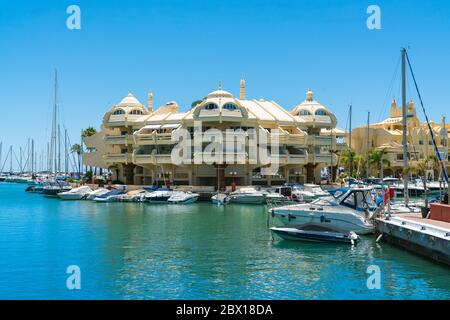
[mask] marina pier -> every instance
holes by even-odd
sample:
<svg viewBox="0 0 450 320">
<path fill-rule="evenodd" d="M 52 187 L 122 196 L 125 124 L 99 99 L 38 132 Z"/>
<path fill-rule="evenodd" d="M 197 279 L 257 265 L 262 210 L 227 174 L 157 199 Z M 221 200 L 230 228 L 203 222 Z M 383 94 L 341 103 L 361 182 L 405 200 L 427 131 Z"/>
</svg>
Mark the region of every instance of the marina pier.
<svg viewBox="0 0 450 320">
<path fill-rule="evenodd" d="M 421 214 L 400 214 L 384 218 L 378 218 L 375 222 L 375 226 L 377 235 L 382 235 L 381 240 L 385 241 L 413 252 L 450 266 L 450 221 L 450 206 L 441 204 L 433 204 L 431 207 L 430 219 L 426 219 L 422 218 Z M 438 220 L 433 219 L 433 215 L 438 215 L 445 218 Z"/>
</svg>

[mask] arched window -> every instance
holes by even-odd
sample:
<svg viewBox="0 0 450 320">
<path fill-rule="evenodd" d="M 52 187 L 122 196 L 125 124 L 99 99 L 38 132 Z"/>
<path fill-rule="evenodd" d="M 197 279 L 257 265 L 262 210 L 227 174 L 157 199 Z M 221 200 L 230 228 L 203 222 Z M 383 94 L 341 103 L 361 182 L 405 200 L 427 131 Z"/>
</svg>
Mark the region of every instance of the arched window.
<svg viewBox="0 0 450 320">
<path fill-rule="evenodd" d="M 300 111 L 299 111 L 298 115 L 301 116 L 307 116 L 312 114 L 308 111 L 306 110 L 302 110 Z"/>
<path fill-rule="evenodd" d="M 225 103 L 227 104 L 223 105 L 223 109 L 233 111 L 231 110 L 236 110 L 237 108 L 235 104 L 231 103 Z"/>
<path fill-rule="evenodd" d="M 315 113 L 315 115 L 320 116 L 326 116 L 327 114 L 328 113 L 324 110 L 317 110 Z"/>
<path fill-rule="evenodd" d="M 113 114 L 114 115 L 121 115 L 125 114 L 125 111 L 122 109 L 118 109 L 114 111 Z"/>
<path fill-rule="evenodd" d="M 218 108 L 217 104 L 213 103 L 209 103 L 205 105 L 204 108 L 206 110 L 211 110 L 218 109 Z"/>
<path fill-rule="evenodd" d="M 134 110 L 131 110 L 129 114 L 134 115 L 143 115 L 143 112 L 142 111 L 137 109 L 132 109 Z"/>
</svg>

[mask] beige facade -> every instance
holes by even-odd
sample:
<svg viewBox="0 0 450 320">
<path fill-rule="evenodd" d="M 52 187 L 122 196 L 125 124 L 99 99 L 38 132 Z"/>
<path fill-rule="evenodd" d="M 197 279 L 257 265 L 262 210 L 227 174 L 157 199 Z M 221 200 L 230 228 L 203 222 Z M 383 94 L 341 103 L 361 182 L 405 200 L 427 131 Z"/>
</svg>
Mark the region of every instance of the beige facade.
<svg viewBox="0 0 450 320">
<path fill-rule="evenodd" d="M 352 149 L 359 154 L 366 155 L 368 149 L 385 150 L 386 154 L 385 158 L 390 162 L 390 167 L 384 169 L 384 175 L 400 177 L 403 169 L 403 161 L 402 138 L 403 127 L 402 122 L 402 108 L 393 100 L 388 118 L 381 122 L 357 128 L 352 131 Z M 407 132 L 408 160 L 423 160 L 435 155 L 435 150 L 427 123 L 419 120 L 414 102 L 412 100 L 408 105 Z M 439 124 L 431 122 L 431 125 L 439 151 L 443 159 L 446 159 L 446 163 L 447 171 L 449 168 L 449 152 L 448 143 L 449 139 L 448 126 L 443 122 Z M 378 173 L 372 170 L 371 174 L 377 177 Z M 434 171 L 434 175 L 439 174 Z"/>
<path fill-rule="evenodd" d="M 154 110 L 152 93 L 148 93 L 148 105 L 146 109 L 131 93 L 105 113 L 100 132 L 84 141 L 91 152 L 84 155 L 84 164 L 93 166 L 110 168 L 115 178 L 129 184 L 145 185 L 171 183 L 179 185 L 220 186 L 230 185 L 233 180 L 237 185 L 278 185 L 287 182 L 319 182 L 322 167 L 337 165 L 336 151 L 346 149 L 344 140 L 345 132 L 336 128 L 336 117 L 331 111 L 316 101 L 311 91 L 307 91 L 306 100 L 288 112 L 274 101 L 246 99 L 245 82 L 241 80 L 239 98 L 221 89 L 212 92 L 186 112 L 180 112 L 177 103 L 172 101 Z M 171 156 L 172 150 L 178 142 L 172 140 L 172 134 L 178 130 L 186 130 L 194 136 L 195 123 L 202 123 L 202 137 L 207 140 L 211 128 L 224 132 L 243 132 L 247 140 L 250 132 L 277 133 L 279 142 L 279 171 L 274 175 L 263 175 L 260 169 L 268 165 L 249 160 L 248 150 L 224 147 L 224 154 L 233 154 L 244 162 L 237 164 L 219 162 L 211 164 L 196 164 L 195 160 L 205 151 L 192 151 L 193 163 L 175 165 Z"/>
</svg>

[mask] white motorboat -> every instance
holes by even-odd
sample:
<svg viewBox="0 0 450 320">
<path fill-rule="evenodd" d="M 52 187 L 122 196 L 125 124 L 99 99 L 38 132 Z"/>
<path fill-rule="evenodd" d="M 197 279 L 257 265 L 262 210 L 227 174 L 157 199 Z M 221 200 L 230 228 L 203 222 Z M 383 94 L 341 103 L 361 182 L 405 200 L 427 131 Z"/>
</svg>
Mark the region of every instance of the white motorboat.
<svg viewBox="0 0 450 320">
<path fill-rule="evenodd" d="M 124 194 L 124 192 L 123 190 L 113 189 L 108 192 L 102 195 L 98 196 L 93 199 L 96 202 L 113 202 L 118 201 L 118 198 L 119 196 Z"/>
<path fill-rule="evenodd" d="M 335 196 L 330 196 L 319 198 L 308 204 L 297 204 L 284 206 L 270 209 L 272 216 L 277 218 L 287 226 L 295 226 L 312 222 L 317 223 L 321 223 L 341 230 L 347 232 L 353 231 L 358 234 L 368 234 L 374 232 L 374 227 L 371 219 L 374 214 L 377 207 L 372 197 L 370 188 L 343 188 L 344 191 L 335 193 Z"/>
<path fill-rule="evenodd" d="M 179 191 L 175 191 L 171 193 L 173 194 L 167 199 L 168 203 L 177 204 L 188 204 L 196 202 L 200 196 L 198 193 L 187 192 Z"/>
<path fill-rule="evenodd" d="M 169 198 L 173 195 L 173 190 L 169 189 L 161 188 L 155 191 L 148 193 L 145 194 L 145 201 L 149 203 L 168 203 Z"/>
<path fill-rule="evenodd" d="M 309 192 L 313 194 L 315 198 L 323 197 L 325 196 L 329 196 L 329 194 L 328 192 L 323 190 L 319 185 L 313 184 L 304 184 L 303 186 L 304 192 Z"/>
<path fill-rule="evenodd" d="M 276 234 L 283 239 L 288 240 L 302 241 L 325 242 L 334 242 L 341 243 L 356 244 L 360 239 L 358 235 L 352 231 L 346 232 L 338 229 L 331 226 L 327 226 L 323 223 L 320 224 L 316 223 L 309 223 L 293 227 L 274 227 L 270 228 L 272 232 Z"/>
<path fill-rule="evenodd" d="M 86 199 L 89 200 L 93 200 L 97 197 L 101 196 L 111 191 L 105 188 L 100 188 L 95 190 L 90 194 L 88 195 Z"/>
<path fill-rule="evenodd" d="M 265 203 L 266 199 L 265 194 L 262 192 L 258 191 L 254 188 L 242 188 L 238 190 L 231 193 L 230 194 L 227 199 L 230 203 L 249 204 L 261 204 Z"/>
<path fill-rule="evenodd" d="M 211 201 L 213 204 L 222 205 L 227 204 L 227 199 L 228 195 L 224 193 L 217 193 L 211 197 Z"/>
<path fill-rule="evenodd" d="M 79 200 L 84 199 L 94 191 L 88 186 L 83 186 L 76 188 L 72 189 L 69 191 L 58 193 L 58 197 L 64 200 Z"/>
<path fill-rule="evenodd" d="M 137 190 L 129 191 L 128 193 L 120 195 L 117 198 L 118 201 L 123 202 L 141 202 L 145 199 L 145 195 L 147 192 L 147 191 L 143 189 L 139 189 Z"/>
</svg>

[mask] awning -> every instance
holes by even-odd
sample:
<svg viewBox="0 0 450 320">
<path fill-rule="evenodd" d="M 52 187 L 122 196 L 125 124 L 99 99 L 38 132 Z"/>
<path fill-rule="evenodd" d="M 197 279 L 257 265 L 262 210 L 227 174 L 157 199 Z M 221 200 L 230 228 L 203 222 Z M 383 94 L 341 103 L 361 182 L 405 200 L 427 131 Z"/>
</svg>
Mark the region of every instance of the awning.
<svg viewBox="0 0 450 320">
<path fill-rule="evenodd" d="M 175 129 L 181 126 L 180 125 L 179 123 L 176 124 L 166 124 L 162 125 L 161 129 Z"/>
<path fill-rule="evenodd" d="M 143 129 L 152 130 L 156 130 L 160 128 L 162 126 L 160 125 L 147 125 L 143 127 Z"/>
</svg>

